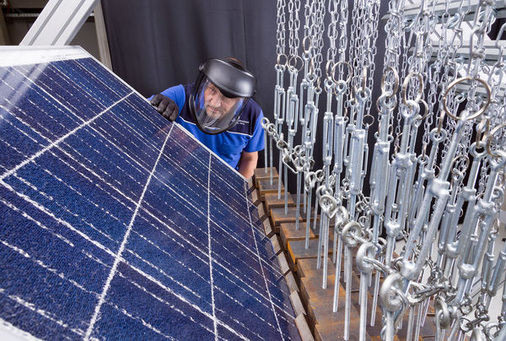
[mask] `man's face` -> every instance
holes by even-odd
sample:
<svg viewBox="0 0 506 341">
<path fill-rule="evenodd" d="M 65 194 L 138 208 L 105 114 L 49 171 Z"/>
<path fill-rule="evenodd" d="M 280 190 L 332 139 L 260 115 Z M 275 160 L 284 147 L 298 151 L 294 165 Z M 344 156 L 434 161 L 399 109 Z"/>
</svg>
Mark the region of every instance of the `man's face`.
<svg viewBox="0 0 506 341">
<path fill-rule="evenodd" d="M 204 92 L 205 104 L 205 108 L 207 115 L 213 118 L 217 119 L 225 114 L 230 112 L 232 108 L 236 105 L 240 98 L 231 98 L 225 97 L 215 85 L 210 82 Z"/>
</svg>

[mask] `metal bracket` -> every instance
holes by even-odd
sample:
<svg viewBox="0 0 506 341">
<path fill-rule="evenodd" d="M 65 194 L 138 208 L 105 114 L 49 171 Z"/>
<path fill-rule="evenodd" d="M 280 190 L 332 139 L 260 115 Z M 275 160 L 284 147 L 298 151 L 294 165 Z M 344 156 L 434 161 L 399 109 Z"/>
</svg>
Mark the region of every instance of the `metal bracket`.
<svg viewBox="0 0 506 341">
<path fill-rule="evenodd" d="M 70 43 L 95 7 L 99 0 L 76 0 L 72 1 L 58 0 L 50 0 L 44 8 L 35 22 L 19 45 L 58 45 L 56 46 L 67 45 Z"/>
</svg>

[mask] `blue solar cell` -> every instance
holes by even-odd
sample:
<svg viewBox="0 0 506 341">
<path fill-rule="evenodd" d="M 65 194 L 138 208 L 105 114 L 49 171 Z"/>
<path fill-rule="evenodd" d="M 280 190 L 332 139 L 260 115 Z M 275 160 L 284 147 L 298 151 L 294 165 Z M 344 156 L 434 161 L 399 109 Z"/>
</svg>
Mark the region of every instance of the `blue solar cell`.
<svg viewBox="0 0 506 341">
<path fill-rule="evenodd" d="M 23 131 L 32 130 L 41 136 L 46 142 L 53 141 L 67 133 L 75 127 L 79 125 L 80 121 L 77 116 L 65 111 L 47 92 L 43 91 L 25 78 L 21 78 L 22 74 L 17 70 L 13 68 L 8 68 L 5 77 L 0 80 L 0 90 L 3 96 L 1 107 L 8 113 L 3 119 L 13 120 L 9 115 L 15 115 L 17 120 L 24 125 Z"/>
<path fill-rule="evenodd" d="M 13 67 L 12 73 L 24 75 L 27 74 L 31 77 L 22 79 L 26 87 L 25 92 L 21 99 L 36 101 L 31 107 L 28 102 L 24 105 L 34 111 L 40 110 L 50 116 L 58 114 L 58 111 L 68 113 L 63 117 L 79 122 L 93 117 L 99 112 L 103 111 L 106 107 L 90 96 L 86 94 L 85 89 L 80 88 L 78 84 L 73 84 L 59 72 L 56 72 L 53 68 L 39 65 L 25 66 Z M 79 96 L 75 95 L 76 90 L 83 93 Z M 69 128 L 64 124 L 67 122 L 63 122 L 62 128 Z M 34 116 L 35 120 L 41 114 Z"/>
<path fill-rule="evenodd" d="M 299 339 L 287 288 L 269 240 L 262 232 L 262 225 L 244 179 L 176 125 L 165 120 L 141 97 L 90 57 L 45 63 L 0 68 L 0 320 L 41 339 L 203 339 Z"/>
</svg>

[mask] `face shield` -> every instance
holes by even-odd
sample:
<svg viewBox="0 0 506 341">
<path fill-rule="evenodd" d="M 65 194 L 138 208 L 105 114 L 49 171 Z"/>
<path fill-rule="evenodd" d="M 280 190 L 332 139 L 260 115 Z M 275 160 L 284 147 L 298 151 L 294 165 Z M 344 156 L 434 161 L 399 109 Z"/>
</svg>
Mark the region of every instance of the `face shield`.
<svg viewBox="0 0 506 341">
<path fill-rule="evenodd" d="M 237 122 L 245 105 L 249 99 L 254 94 L 256 81 L 253 75 L 247 71 L 239 68 L 231 63 L 220 59 L 211 59 L 200 66 L 199 71 L 200 71 L 190 98 L 189 107 L 199 129 L 208 134 L 217 134 L 225 131 L 233 127 Z"/>
</svg>

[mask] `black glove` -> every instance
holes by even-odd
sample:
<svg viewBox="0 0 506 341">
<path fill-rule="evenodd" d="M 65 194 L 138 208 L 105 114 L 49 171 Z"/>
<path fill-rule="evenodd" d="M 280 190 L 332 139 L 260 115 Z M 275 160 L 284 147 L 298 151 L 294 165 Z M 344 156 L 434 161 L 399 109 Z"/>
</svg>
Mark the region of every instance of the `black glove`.
<svg viewBox="0 0 506 341">
<path fill-rule="evenodd" d="M 179 113 L 179 109 L 177 105 L 173 100 L 168 97 L 161 94 L 157 94 L 152 98 L 150 102 L 162 116 L 171 121 L 174 121 L 177 117 Z"/>
</svg>

